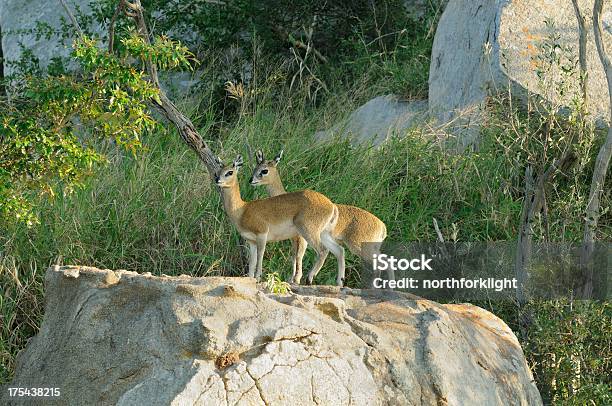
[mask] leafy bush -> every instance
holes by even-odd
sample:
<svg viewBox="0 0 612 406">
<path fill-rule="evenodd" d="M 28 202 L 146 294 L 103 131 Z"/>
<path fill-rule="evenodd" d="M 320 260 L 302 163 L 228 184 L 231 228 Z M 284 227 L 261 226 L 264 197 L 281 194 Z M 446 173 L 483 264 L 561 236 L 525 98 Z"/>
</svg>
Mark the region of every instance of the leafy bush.
<svg viewBox="0 0 612 406">
<path fill-rule="evenodd" d="M 610 405 L 612 390 L 612 382 L 609 371 L 612 366 L 612 343 L 610 339 L 611 329 L 612 307 L 609 301 L 586 301 L 562 299 L 534 300 L 521 309 L 513 301 L 473 303 L 493 312 L 507 323 L 515 332 L 521 343 L 526 359 L 545 404 L 562 405 Z"/>
<path fill-rule="evenodd" d="M 320 50 L 323 54 L 337 56 L 342 47 L 343 42 L 357 32 L 361 32 L 367 42 L 379 38 L 381 44 L 388 45 L 394 41 L 389 34 L 402 29 L 409 18 L 402 1 L 396 0 L 355 1 L 345 0 L 331 2 L 322 0 L 306 2 L 295 2 L 287 0 L 264 0 L 254 1 L 236 0 L 221 2 L 190 1 L 179 4 L 173 0 L 146 0 L 142 3 L 157 33 L 173 35 L 176 40 L 186 41 L 191 48 L 204 53 L 211 49 L 223 48 L 233 43 L 243 45 L 248 37 L 253 36 L 259 38 L 266 54 L 273 54 L 287 51 L 291 43 L 290 36 L 305 43 L 311 41 L 313 46 Z M 111 0 L 91 2 L 99 21 L 107 21 L 113 13 L 117 1 Z M 432 2 L 432 8 L 439 2 Z"/>
<path fill-rule="evenodd" d="M 526 351 L 534 365 L 533 370 L 547 400 L 554 403 L 581 404 L 610 404 L 612 400 L 612 381 L 608 373 L 612 368 L 612 305 L 608 302 L 588 302 L 563 300 L 531 304 L 531 308 L 538 309 L 534 314 L 533 325 L 525 341 Z"/>
<path fill-rule="evenodd" d="M 189 53 L 186 48 L 159 36 L 150 46 L 135 34 L 122 39 L 123 49 L 117 54 L 101 49 L 96 41 L 85 37 L 75 41 L 73 57 L 79 64 L 79 74 L 51 74 L 22 72 L 11 77 L 10 100 L 1 101 L 0 154 L 4 157 L 0 163 L 0 215 L 3 219 L 16 218 L 30 225 L 38 219 L 32 215 L 32 208 L 29 200 L 32 194 L 46 193 L 52 196 L 58 192 L 69 192 L 74 187 L 80 185 L 93 166 L 104 161 L 105 157 L 91 145 L 94 140 L 109 139 L 134 153 L 141 145 L 140 136 L 153 128 L 155 123 L 147 103 L 158 98 L 158 89 L 147 80 L 143 70 L 125 62 L 132 57 L 142 65 L 148 59 L 167 69 L 189 65 Z"/>
</svg>

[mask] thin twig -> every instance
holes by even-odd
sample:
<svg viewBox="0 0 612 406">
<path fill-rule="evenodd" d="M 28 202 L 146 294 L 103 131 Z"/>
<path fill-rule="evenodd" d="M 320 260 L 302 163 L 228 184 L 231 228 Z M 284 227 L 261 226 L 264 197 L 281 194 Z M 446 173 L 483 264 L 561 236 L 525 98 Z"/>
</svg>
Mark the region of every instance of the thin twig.
<svg viewBox="0 0 612 406">
<path fill-rule="evenodd" d="M 295 59 L 299 64 L 299 70 L 295 73 L 293 77 L 290 85 L 290 89 L 292 89 L 295 80 L 298 74 L 302 82 L 302 74 L 305 69 L 308 72 L 313 80 L 314 80 L 319 84 L 319 88 L 315 91 L 315 97 L 319 89 L 323 89 L 326 93 L 330 93 L 328 89 L 324 82 L 316 76 L 305 62 L 305 60 L 292 48 L 290 49 L 293 54 Z"/>
<path fill-rule="evenodd" d="M 443 236 L 439 228 L 436 218 L 432 218 L 435 231 L 441 244 L 440 245 L 440 250 L 442 254 L 443 258 L 449 259 L 450 257 L 448 251 L 447 252 L 445 241 Z"/>
<path fill-rule="evenodd" d="M 291 43 L 294 47 L 302 49 L 308 51 L 312 50 L 313 53 L 321 62 L 326 63 L 328 62 L 328 59 L 317 50 L 313 47 L 306 44 L 302 41 L 296 38 L 291 34 L 286 32 L 282 27 L 278 26 L 274 26 L 273 29 L 276 33 L 284 39 Z"/>
<path fill-rule="evenodd" d="M 126 0 L 122 0 L 126 8 L 126 14 L 134 19 L 139 33 L 147 45 L 151 45 L 150 35 L 146 23 L 143 12 L 143 8 L 141 4 L 140 0 L 134 0 L 131 2 Z M 160 85 L 157 67 L 150 57 L 145 60 L 148 73 L 149 73 L 151 80 L 155 87 L 160 88 Z"/>
<path fill-rule="evenodd" d="M 543 202 L 542 205 L 542 214 L 541 216 L 544 229 L 544 241 L 548 243 L 549 241 L 550 243 L 550 229 L 549 220 L 548 209 L 548 205 L 546 197 L 546 192 L 544 189 L 542 197 Z"/>
<path fill-rule="evenodd" d="M 445 241 L 443 236 L 439 228 L 436 218 L 433 218 L 433 222 L 434 228 L 438 237 L 438 238 L 441 243 L 445 243 Z"/>
<path fill-rule="evenodd" d="M 593 12 L 594 35 L 596 47 L 607 78 L 609 86 L 612 87 L 612 63 L 609 58 L 606 51 L 605 42 L 602 38 L 603 33 L 601 16 L 603 12 L 603 0 L 596 0 L 594 5 Z M 612 103 L 612 94 L 610 94 L 611 101 Z M 611 111 L 611 117 L 612 115 L 612 109 Z"/>
</svg>

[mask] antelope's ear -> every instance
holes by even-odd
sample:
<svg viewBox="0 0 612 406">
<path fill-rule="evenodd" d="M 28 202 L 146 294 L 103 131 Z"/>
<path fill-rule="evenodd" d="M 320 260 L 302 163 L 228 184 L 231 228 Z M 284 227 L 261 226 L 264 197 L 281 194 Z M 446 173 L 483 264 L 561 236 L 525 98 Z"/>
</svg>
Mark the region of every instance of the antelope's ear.
<svg viewBox="0 0 612 406">
<path fill-rule="evenodd" d="M 242 155 L 238 154 L 236 158 L 233 163 L 234 168 L 238 169 L 239 168 L 243 165 L 244 161 L 243 160 Z"/>
<path fill-rule="evenodd" d="M 284 151 L 285 150 L 281 150 L 274 159 L 274 161 L 277 165 L 279 163 L 283 155 Z"/>
<path fill-rule="evenodd" d="M 260 148 L 258 151 L 257 149 L 255 156 L 256 156 L 256 160 L 257 164 L 260 164 L 264 162 L 264 155 Z"/>
</svg>

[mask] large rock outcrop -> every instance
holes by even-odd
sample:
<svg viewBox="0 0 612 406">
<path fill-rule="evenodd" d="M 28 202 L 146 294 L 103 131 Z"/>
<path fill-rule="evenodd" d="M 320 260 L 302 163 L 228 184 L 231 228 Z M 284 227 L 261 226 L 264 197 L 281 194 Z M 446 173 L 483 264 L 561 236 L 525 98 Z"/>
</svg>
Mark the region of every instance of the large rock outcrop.
<svg viewBox="0 0 612 406">
<path fill-rule="evenodd" d="M 76 63 L 70 60 L 74 35 L 63 38 L 53 35 L 49 37 L 37 34 L 36 28 L 42 28 L 43 34 L 46 26 L 52 30 L 61 29 L 63 21 L 67 26 L 70 34 L 74 34 L 74 30 L 64 8 L 58 0 L 0 0 L 0 26 L 2 30 L 2 44 L 4 71 L 5 76 L 15 73 L 15 63 L 21 59 L 26 49 L 29 53 L 28 58 L 32 57 L 37 61 L 40 68 L 44 70 L 55 60 L 60 60 L 68 69 L 77 69 Z M 194 75 L 186 72 L 161 72 L 160 77 L 163 88 L 173 96 L 183 96 L 189 93 L 198 81 L 198 74 Z M 92 17 L 92 0 L 65 0 L 68 6 L 77 18 L 89 19 L 88 27 L 80 27 L 87 30 L 87 34 L 96 36 L 105 37 L 107 28 L 99 25 Z"/>
<path fill-rule="evenodd" d="M 550 101 L 553 87 L 543 85 L 538 77 L 534 59 L 537 55 L 539 46 L 550 34 L 558 35 L 557 43 L 563 48 L 571 48 L 570 54 L 578 59 L 579 39 L 578 22 L 571 0 L 450 0 L 441 18 L 435 36 L 432 53 L 429 81 L 429 97 L 430 113 L 442 123 L 454 122 L 456 127 L 465 129 L 462 142 L 467 145 L 472 142 L 480 122 L 478 113 L 485 102 L 486 97 L 497 90 L 507 90 L 509 84 L 515 94 L 523 98 L 529 92 Z M 586 18 L 589 109 L 594 119 L 602 124 L 608 116 L 609 102 L 605 75 L 594 44 L 592 17 L 593 0 L 578 0 L 582 15 Z M 612 13 L 608 12 L 603 16 L 604 38 L 607 49 L 612 49 Z M 572 98 L 579 94 L 579 82 L 577 74 L 572 80 L 574 85 L 557 102 L 570 106 Z"/>
<path fill-rule="evenodd" d="M 472 305 L 442 305 L 407 294 L 388 291 L 340 289 L 335 287 L 295 287 L 295 293 L 284 295 L 265 294 L 251 278 L 156 277 L 129 272 L 80 267 L 55 267 L 46 274 L 46 312 L 41 329 L 18 358 L 13 387 L 60 387 L 61 397 L 47 399 L 45 404 L 195 405 L 258 404 L 283 405 L 387 405 L 539 405 L 541 400 L 517 340 L 509 328 L 494 315 Z M 19 404 L 18 400 L 3 393 L 2 404 Z"/>
<path fill-rule="evenodd" d="M 36 28 L 48 27 L 54 30 L 60 29 L 63 20 L 70 25 L 70 21 L 59 0 L 0 0 L 0 26 L 2 30 L 2 47 L 4 62 L 4 74 L 9 75 L 14 72 L 13 62 L 19 61 L 24 51 L 28 50 L 34 58 L 38 60 L 41 68 L 46 68 L 54 58 L 65 58 L 69 56 L 72 50 L 71 46 L 72 38 L 62 40 L 56 36 L 48 38 L 43 35 L 37 35 Z M 91 14 L 90 0 L 67 0 L 66 2 L 74 13 L 85 15 Z M 94 32 L 101 32 L 101 27 L 92 27 Z"/>
</svg>

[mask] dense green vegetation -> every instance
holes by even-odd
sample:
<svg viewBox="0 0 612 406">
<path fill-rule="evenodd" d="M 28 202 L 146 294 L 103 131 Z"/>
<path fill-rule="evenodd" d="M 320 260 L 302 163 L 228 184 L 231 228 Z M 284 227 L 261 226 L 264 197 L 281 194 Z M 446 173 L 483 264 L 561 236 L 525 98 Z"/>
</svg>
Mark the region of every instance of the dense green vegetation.
<svg viewBox="0 0 612 406">
<path fill-rule="evenodd" d="M 254 159 L 250 154 L 259 147 L 270 156 L 282 148 L 286 151 L 280 168 L 287 190 L 311 188 L 328 195 L 335 202 L 357 205 L 376 213 L 388 226 L 390 241 L 430 241 L 436 238 L 432 218 L 436 218 L 446 239 L 458 241 L 495 241 L 516 239 L 523 196 L 523 177 L 526 163 L 541 164 L 542 151 L 538 143 L 524 147 L 539 126 L 534 113 L 517 110 L 504 100 L 492 101 L 478 153 L 449 154 L 438 141 L 440 134 L 424 124 L 377 148 L 366 145 L 354 146 L 341 139 L 319 144 L 312 139 L 315 131 L 338 122 L 363 101 L 380 94 L 399 93 L 408 98 L 426 96 L 430 52 L 436 18 L 435 10 L 421 20 L 394 20 L 381 32 L 368 9 L 355 11 L 364 22 L 345 32 L 344 25 L 327 27 L 336 43 L 323 34 L 316 43 L 328 60 L 313 62 L 309 71 L 300 71 L 286 51 L 287 42 L 257 36 L 266 22 L 250 19 L 246 8 L 241 15 L 254 33 L 246 42 L 241 60 L 252 64 L 251 81 L 235 76 L 232 86 L 225 86 L 226 67 L 217 48 L 240 37 L 235 25 L 228 26 L 225 40 L 214 28 L 222 27 L 228 16 L 217 12 L 218 22 L 201 27 L 203 33 L 217 40 L 194 52 L 204 61 L 197 95 L 181 104 L 216 153 L 228 161 L 239 152 L 248 157 L 241 179 L 243 198 L 252 199 L 265 193 L 251 188 L 247 181 Z M 13 373 L 15 355 L 36 332 L 42 318 L 44 269 L 51 264 L 78 264 L 161 274 L 218 275 L 233 276 L 243 274 L 248 260 L 239 237 L 224 215 L 217 193 L 201 163 L 181 141 L 170 124 L 144 128 L 138 139 L 144 147 L 126 151 L 121 144 L 98 137 L 90 143 L 95 152 L 106 157 L 108 162 L 95 165 L 95 175 L 81 180 L 82 185 L 70 193 L 54 183 L 55 194 L 30 194 L 37 223 L 3 221 L 0 226 L 0 384 L 8 381 Z M 552 300 L 532 302 L 520 311 L 513 302 L 478 303 L 500 316 L 517 332 L 545 402 L 559 404 L 610 404 L 612 310 L 609 303 Z M 588 195 L 591 171 L 601 136 L 584 137 L 577 151 L 579 159 L 563 176 L 556 177 L 550 191 L 548 213 L 550 241 L 581 242 L 582 216 Z M 286 242 L 269 245 L 263 269 L 288 280 L 290 245 Z M 610 241 L 612 234 L 609 191 L 603 198 L 598 240 Z M 561 141 L 582 131 L 571 118 L 563 121 L 548 136 Z M 335 260 L 329 259 L 315 282 L 332 285 L 335 280 Z M 348 286 L 359 285 L 359 261 L 350 255 L 347 265 Z M 527 312 L 530 316 L 529 328 L 524 330 L 520 321 Z M 545 238 L 543 224 L 536 229 L 537 239 Z M 306 270 L 314 258 L 309 251 L 304 264 Z M 298 15 L 312 16 L 302 10 L 292 10 Z"/>
</svg>

